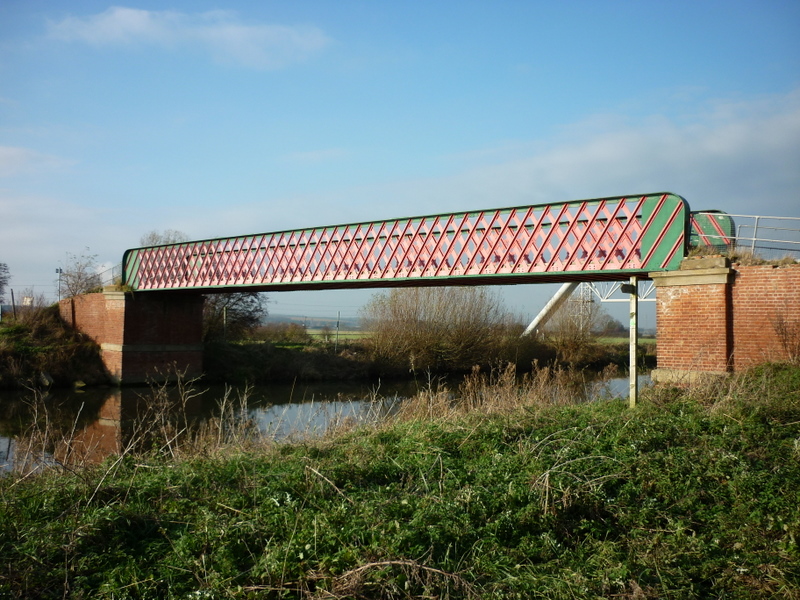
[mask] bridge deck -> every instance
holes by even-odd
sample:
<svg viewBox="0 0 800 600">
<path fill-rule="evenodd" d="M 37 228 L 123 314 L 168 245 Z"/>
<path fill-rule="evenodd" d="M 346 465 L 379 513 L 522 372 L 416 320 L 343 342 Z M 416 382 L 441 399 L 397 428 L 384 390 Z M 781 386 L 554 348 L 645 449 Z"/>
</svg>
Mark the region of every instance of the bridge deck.
<svg viewBox="0 0 800 600">
<path fill-rule="evenodd" d="M 123 283 L 135 290 L 245 291 L 436 285 L 511 284 L 516 283 L 627 279 L 632 275 L 646 276 L 646 272 L 676 269 L 686 250 L 689 213 L 684 199 L 669 192 L 636 196 L 607 198 L 407 218 L 242 236 L 132 249 L 123 256 Z"/>
</svg>

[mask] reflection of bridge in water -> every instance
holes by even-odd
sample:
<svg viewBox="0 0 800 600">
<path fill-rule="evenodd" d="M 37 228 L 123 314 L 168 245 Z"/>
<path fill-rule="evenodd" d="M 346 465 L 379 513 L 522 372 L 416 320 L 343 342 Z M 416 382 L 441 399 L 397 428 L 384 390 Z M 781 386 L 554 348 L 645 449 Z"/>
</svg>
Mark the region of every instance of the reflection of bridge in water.
<svg viewBox="0 0 800 600">
<path fill-rule="evenodd" d="M 167 454 L 198 435 L 205 435 L 223 443 L 231 432 L 248 434 L 266 441 L 279 441 L 324 433 L 330 427 L 344 421 L 363 423 L 384 417 L 399 398 L 411 394 L 416 387 L 411 383 L 384 384 L 383 395 L 379 399 L 368 384 L 338 383 L 275 384 L 248 388 L 246 399 L 238 391 L 221 386 L 207 386 L 182 392 L 178 386 L 160 387 L 156 390 L 137 388 L 113 388 L 76 393 L 58 389 L 35 401 L 13 400 L 19 404 L 14 421 L 23 425 L 12 427 L 0 419 L 0 473 L 16 467 L 26 472 L 46 464 L 82 465 L 99 463 L 107 457 L 130 451 L 149 451 L 157 448 Z M 228 391 L 226 416 L 220 418 L 220 401 Z M 21 413 L 29 409 L 32 413 L 25 417 Z"/>
<path fill-rule="evenodd" d="M 200 395 L 193 394 L 187 403 L 177 387 L 159 388 L 159 401 L 153 404 L 151 391 L 138 388 L 115 388 L 82 392 L 59 390 L 44 397 L 38 417 L 47 411 L 47 448 L 41 451 L 45 436 L 28 436 L 34 430 L 28 422 L 21 430 L 11 431 L 0 417 L 0 475 L 15 468 L 25 473 L 45 465 L 77 466 L 98 464 L 108 457 L 130 452 L 159 450 L 164 453 L 180 452 L 179 446 L 190 436 L 199 434 L 212 437 L 212 443 L 229 443 L 225 436 L 225 427 L 236 428 L 238 433 L 244 430 L 266 443 L 299 440 L 322 435 L 339 425 L 368 424 L 388 418 L 401 400 L 420 392 L 419 384 L 414 381 L 384 382 L 379 386 L 345 382 L 274 384 L 249 387 L 245 411 L 237 390 L 230 394 L 230 420 L 220 431 L 220 401 L 227 389 L 222 386 L 203 387 Z M 627 377 L 599 382 L 587 381 L 581 398 L 588 400 L 608 395 L 621 396 L 626 393 Z M 452 380 L 452 389 L 458 389 L 458 380 Z"/>
</svg>

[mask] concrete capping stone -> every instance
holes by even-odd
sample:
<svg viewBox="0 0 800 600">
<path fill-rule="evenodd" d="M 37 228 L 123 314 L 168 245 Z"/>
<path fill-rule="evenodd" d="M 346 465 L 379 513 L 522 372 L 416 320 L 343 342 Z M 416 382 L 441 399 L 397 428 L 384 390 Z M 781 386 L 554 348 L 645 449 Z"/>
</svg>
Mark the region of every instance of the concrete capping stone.
<svg viewBox="0 0 800 600">
<path fill-rule="evenodd" d="M 691 385 L 712 380 L 728 377 L 732 374 L 726 371 L 704 371 L 658 368 L 651 371 L 651 378 L 654 383 L 663 384 L 669 384 L 679 386 Z"/>
<path fill-rule="evenodd" d="M 653 281 L 656 288 L 662 287 L 696 285 L 719 284 L 725 284 L 729 283 L 731 274 L 735 271 L 729 267 L 717 267 L 715 268 L 694 269 L 687 271 L 677 271 L 655 272 L 648 273 L 648 275 Z"/>
<path fill-rule="evenodd" d="M 682 271 L 717 268 L 726 268 L 732 266 L 729 258 L 721 256 L 710 256 L 708 257 L 691 257 L 683 259 L 678 269 Z"/>
<path fill-rule="evenodd" d="M 105 298 L 109 299 L 120 300 L 125 299 L 126 293 L 117 289 L 119 288 L 105 287 L 102 293 Z"/>
</svg>

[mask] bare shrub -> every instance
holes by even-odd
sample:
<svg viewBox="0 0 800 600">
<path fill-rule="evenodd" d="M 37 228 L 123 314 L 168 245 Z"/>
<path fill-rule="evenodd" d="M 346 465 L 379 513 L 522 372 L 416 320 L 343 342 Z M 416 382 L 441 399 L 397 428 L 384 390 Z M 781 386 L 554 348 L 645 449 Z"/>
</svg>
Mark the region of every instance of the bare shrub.
<svg viewBox="0 0 800 600">
<path fill-rule="evenodd" d="M 205 296 L 203 312 L 203 335 L 204 341 L 237 340 L 251 336 L 267 315 L 266 300 L 266 295 L 258 292 L 237 292 L 231 293 L 209 294 Z"/>
<path fill-rule="evenodd" d="M 30 424 L 21 435 L 15 438 L 12 468 L 25 477 L 46 468 L 61 466 L 52 458 L 55 445 L 56 433 L 49 410 L 45 402 L 45 393 L 32 384 L 29 388 L 30 398 L 25 401 L 30 412 L 31 420 Z"/>
<path fill-rule="evenodd" d="M 497 367 L 485 372 L 475 367 L 456 390 L 451 390 L 441 379 L 430 378 L 426 387 L 414 396 L 403 401 L 397 408 L 393 418 L 400 421 L 425 420 L 451 420 L 455 417 L 471 414 L 489 415 L 494 414 L 509 414 L 522 408 L 536 409 L 557 405 L 570 405 L 583 402 L 595 395 L 596 387 L 601 386 L 615 374 L 611 368 L 598 378 L 589 377 L 586 372 L 570 367 L 540 367 L 536 364 L 531 372 L 519 376 L 514 364 L 510 363 L 503 367 Z"/>
<path fill-rule="evenodd" d="M 235 393 L 233 388 L 226 386 L 222 398 L 217 400 L 217 410 L 212 418 L 202 421 L 193 416 L 199 412 L 197 405 L 206 391 L 197 387 L 197 379 L 186 379 L 184 372 L 176 372 L 176 383 L 163 381 L 152 384 L 149 395 L 142 397 L 141 409 L 137 415 L 124 451 L 139 454 L 155 453 L 173 459 L 178 459 L 214 454 L 231 449 L 238 451 L 253 448 L 266 442 L 253 422 L 246 416 L 251 389 L 247 387 Z"/>
<path fill-rule="evenodd" d="M 485 365 L 507 357 L 508 344 L 514 324 L 496 293 L 484 287 L 449 287 L 445 288 L 412 288 L 396 289 L 374 296 L 362 311 L 363 328 L 371 332 L 369 343 L 375 358 L 419 372 L 427 370 L 468 370 L 475 364 Z"/>
<path fill-rule="evenodd" d="M 21 324 L 32 325 L 40 324 L 44 320 L 49 320 L 48 316 L 45 313 L 45 309 L 49 306 L 44 294 L 36 294 L 31 288 L 23 290 L 20 298 L 23 304 L 16 309 L 16 321 Z"/>
<path fill-rule="evenodd" d="M 788 361 L 792 364 L 800 364 L 800 320 L 795 319 L 794 321 L 790 320 L 784 314 L 780 314 L 773 320 L 773 327 L 779 339 Z"/>
<path fill-rule="evenodd" d="M 595 341 L 597 332 L 607 328 L 610 318 L 601 306 L 589 296 L 572 299 L 564 303 L 548 322 L 543 330 L 544 338 L 555 350 L 559 361 L 572 365 L 585 364 L 591 362 L 599 357 L 600 350 Z"/>
</svg>

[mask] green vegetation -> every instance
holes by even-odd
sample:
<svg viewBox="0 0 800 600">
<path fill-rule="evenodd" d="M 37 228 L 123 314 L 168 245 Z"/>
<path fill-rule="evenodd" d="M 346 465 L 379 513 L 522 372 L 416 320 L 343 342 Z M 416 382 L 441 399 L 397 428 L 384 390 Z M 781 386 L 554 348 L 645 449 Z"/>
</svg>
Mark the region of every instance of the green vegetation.
<svg viewBox="0 0 800 600">
<path fill-rule="evenodd" d="M 106 383 L 107 377 L 99 355 L 99 348 L 94 342 L 66 326 L 59 316 L 57 306 L 47 308 L 31 307 L 20 308 L 16 319 L 6 317 L 0 325 L 0 388 L 12 388 L 21 385 L 34 386 L 54 384 L 59 385 L 69 385 L 78 380 L 88 384 Z"/>
<path fill-rule="evenodd" d="M 0 479 L 0 596 L 15 598 L 596 598 L 800 598 L 800 368 L 768 365 L 746 374 L 688 389 L 653 388 L 634 411 L 618 400 L 570 404 L 576 384 L 571 372 L 542 370 L 517 384 L 513 370 L 469 378 L 457 392 L 433 389 L 407 402 L 392 420 L 287 445 L 258 440 L 247 428 L 228 427 L 225 409 L 214 429 L 178 436 L 160 419 L 145 438 L 147 451 L 130 451 L 97 467 L 49 469 L 34 475 L 23 472 Z"/>
<path fill-rule="evenodd" d="M 533 337 L 520 337 L 524 327 L 509 316 L 497 293 L 486 287 L 423 287 L 393 289 L 387 292 L 376 294 L 362 310 L 365 327 L 371 334 L 367 341 L 371 357 L 382 370 L 413 372 L 468 372 L 475 364 L 482 367 L 512 361 L 519 365 L 530 365 L 533 359 L 541 358 L 540 345 Z"/>
<path fill-rule="evenodd" d="M 355 342 L 341 343 L 335 351 L 332 343 L 310 342 L 293 342 L 273 343 L 257 341 L 244 341 L 235 343 L 211 343 L 204 346 L 204 380 L 209 382 L 238 383 L 290 382 L 295 380 L 314 381 L 334 381 L 367 379 L 374 375 L 373 366 L 364 348 Z"/>
</svg>

